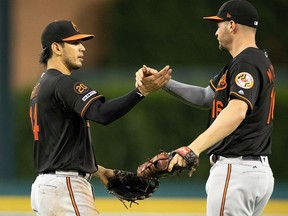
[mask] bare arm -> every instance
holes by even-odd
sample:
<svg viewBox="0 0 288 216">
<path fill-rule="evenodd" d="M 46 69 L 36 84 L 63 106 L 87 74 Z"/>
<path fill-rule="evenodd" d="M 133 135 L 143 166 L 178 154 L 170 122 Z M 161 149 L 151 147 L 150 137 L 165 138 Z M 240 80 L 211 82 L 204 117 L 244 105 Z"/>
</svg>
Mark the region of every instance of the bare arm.
<svg viewBox="0 0 288 216">
<path fill-rule="evenodd" d="M 244 119 L 246 115 L 248 109 L 248 105 L 244 101 L 236 99 L 232 99 L 229 103 L 227 107 L 222 110 L 219 115 L 210 127 L 194 140 L 188 147 L 195 150 L 195 154 L 199 154 L 207 149 L 219 141 L 231 134 L 241 123 Z"/>
<path fill-rule="evenodd" d="M 196 138 L 188 147 L 192 149 L 195 154 L 199 155 L 213 145 L 224 138 L 232 133 L 241 123 L 244 119 L 246 115 L 248 109 L 248 105 L 243 101 L 236 99 L 232 99 L 229 103 L 226 108 L 224 108 L 210 127 Z M 185 162 L 182 157 L 176 155 L 172 160 L 169 165 L 169 171 L 171 171 L 174 165 L 177 163 L 181 166 L 185 166 Z"/>
<path fill-rule="evenodd" d="M 115 175 L 113 170 L 112 169 L 108 169 L 102 166 L 98 165 L 98 171 L 94 173 L 93 172 L 93 177 L 94 177 L 100 180 L 101 183 L 105 186 L 106 186 L 110 178 L 114 177 Z"/>
<path fill-rule="evenodd" d="M 178 98 L 182 102 L 195 107 L 206 109 L 210 108 L 210 106 L 214 96 L 214 91 L 210 88 L 212 87 L 208 86 L 205 88 L 198 86 L 185 84 L 174 80 L 169 80 L 169 82 L 167 83 L 163 89 L 164 90 L 170 94 Z"/>
</svg>

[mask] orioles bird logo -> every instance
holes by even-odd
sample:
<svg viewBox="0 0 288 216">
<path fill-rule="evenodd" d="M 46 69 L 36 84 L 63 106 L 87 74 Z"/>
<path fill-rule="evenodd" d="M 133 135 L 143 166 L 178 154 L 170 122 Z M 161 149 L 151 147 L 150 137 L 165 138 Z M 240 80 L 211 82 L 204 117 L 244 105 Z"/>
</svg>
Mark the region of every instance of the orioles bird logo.
<svg viewBox="0 0 288 216">
<path fill-rule="evenodd" d="M 254 79 L 253 79 L 252 75 L 246 72 L 242 72 L 240 73 L 235 77 L 235 81 L 238 86 L 245 89 L 249 89 L 253 87 L 254 83 Z"/>
</svg>

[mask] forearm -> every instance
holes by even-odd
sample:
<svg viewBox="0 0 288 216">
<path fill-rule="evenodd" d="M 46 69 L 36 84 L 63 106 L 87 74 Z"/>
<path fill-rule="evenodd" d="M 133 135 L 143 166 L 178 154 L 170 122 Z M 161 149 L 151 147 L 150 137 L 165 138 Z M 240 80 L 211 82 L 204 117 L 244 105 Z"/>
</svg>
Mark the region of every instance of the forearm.
<svg viewBox="0 0 288 216">
<path fill-rule="evenodd" d="M 99 100 L 90 105 L 85 114 L 85 118 L 96 122 L 105 125 L 109 124 L 118 119 L 124 115 L 128 112 L 137 104 L 144 98 L 138 91 L 137 89 L 136 89 L 125 95 L 108 101 L 103 103 L 99 101 Z"/>
<path fill-rule="evenodd" d="M 93 172 L 93 177 L 94 177 L 100 180 L 101 183 L 102 181 L 102 184 L 106 186 L 110 178 L 111 178 L 115 175 L 112 169 L 108 169 L 102 166 L 98 165 L 98 171 L 94 173 Z"/>
<path fill-rule="evenodd" d="M 205 88 L 197 86 L 181 83 L 174 80 L 170 80 L 165 86 L 163 89 L 164 90 L 170 94 L 176 97 L 183 102 L 191 106 L 206 109 L 210 108 L 213 98 L 214 94 L 213 90 L 209 86 Z"/>
<path fill-rule="evenodd" d="M 102 176 L 105 172 L 105 168 L 102 166 L 98 165 L 98 169 L 94 174 L 93 172 L 93 177 L 98 178 L 99 180 L 100 176 Z"/>
</svg>

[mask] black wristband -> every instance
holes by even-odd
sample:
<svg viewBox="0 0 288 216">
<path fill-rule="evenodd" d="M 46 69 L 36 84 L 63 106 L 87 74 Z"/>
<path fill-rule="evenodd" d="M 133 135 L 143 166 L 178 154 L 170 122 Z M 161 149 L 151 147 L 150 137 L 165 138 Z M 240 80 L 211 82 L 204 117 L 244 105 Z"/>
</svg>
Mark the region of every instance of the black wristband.
<svg viewBox="0 0 288 216">
<path fill-rule="evenodd" d="M 144 97 L 145 97 L 138 88 L 136 88 L 136 92 L 141 98 Z"/>
</svg>

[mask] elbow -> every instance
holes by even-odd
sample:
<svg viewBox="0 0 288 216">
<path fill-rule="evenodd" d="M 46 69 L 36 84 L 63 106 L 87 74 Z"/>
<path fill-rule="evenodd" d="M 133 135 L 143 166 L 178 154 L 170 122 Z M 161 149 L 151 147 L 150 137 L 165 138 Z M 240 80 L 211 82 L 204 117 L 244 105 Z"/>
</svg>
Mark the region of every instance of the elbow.
<svg viewBox="0 0 288 216">
<path fill-rule="evenodd" d="M 88 119 L 90 120 L 101 125 L 105 125 L 104 126 L 108 125 L 114 121 L 113 119 L 109 118 L 105 118 L 97 116 L 93 116 L 95 117 Z"/>
<path fill-rule="evenodd" d="M 244 102 L 240 100 L 231 100 L 228 105 L 229 109 L 230 110 L 231 110 L 230 114 L 232 114 L 236 120 L 237 121 L 241 122 L 246 118 L 247 112 L 249 108 L 247 104 L 247 103 Z"/>
<path fill-rule="evenodd" d="M 246 116 L 246 114 L 245 116 L 242 112 L 241 114 L 239 113 L 240 114 L 236 115 L 234 120 L 235 128 L 237 128 L 244 120 Z"/>
<path fill-rule="evenodd" d="M 247 104 L 245 103 L 244 102 L 243 106 L 240 106 L 239 110 L 238 114 L 239 112 L 239 117 L 241 121 L 241 122 L 245 119 L 249 108 Z"/>
<path fill-rule="evenodd" d="M 242 122 L 246 117 L 247 112 L 245 111 L 246 112 L 241 112 L 239 115 L 239 120 Z"/>
<path fill-rule="evenodd" d="M 203 107 L 202 105 L 203 109 L 207 109 L 205 110 L 211 109 L 212 105 L 211 107 L 212 101 L 213 100 L 206 100 L 203 105 Z"/>
<path fill-rule="evenodd" d="M 102 125 L 106 126 L 113 122 L 113 121 L 106 119 L 102 119 L 96 122 Z"/>
<path fill-rule="evenodd" d="M 248 109 L 238 109 L 235 113 L 235 119 L 239 126 L 239 123 L 240 125 L 242 121 L 246 118 L 247 110 Z"/>
</svg>

